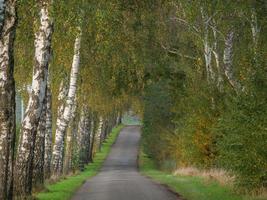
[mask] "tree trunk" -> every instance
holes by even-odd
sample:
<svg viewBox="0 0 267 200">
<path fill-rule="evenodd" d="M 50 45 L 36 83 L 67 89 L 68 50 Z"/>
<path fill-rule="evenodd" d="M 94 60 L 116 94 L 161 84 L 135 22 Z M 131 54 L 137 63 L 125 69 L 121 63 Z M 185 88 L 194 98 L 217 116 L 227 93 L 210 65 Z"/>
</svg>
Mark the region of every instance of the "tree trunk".
<svg viewBox="0 0 267 200">
<path fill-rule="evenodd" d="M 253 50 L 254 56 L 253 54 L 254 66 L 254 72 L 251 74 L 254 75 L 259 67 L 258 56 L 259 56 L 258 51 L 259 35 L 260 37 L 261 28 L 258 21 L 257 13 L 255 8 L 251 8 L 251 18 L 250 22 L 251 28 L 252 37 L 253 45 Z"/>
<path fill-rule="evenodd" d="M 53 176 L 57 177 L 62 174 L 63 170 L 63 165 L 62 167 L 63 159 L 64 143 L 64 139 L 69 122 L 71 118 L 71 113 L 74 102 L 76 92 L 77 84 L 77 80 L 79 67 L 80 59 L 80 50 L 81 38 L 81 34 L 79 33 L 75 41 L 73 62 L 71 72 L 70 82 L 68 94 L 66 102 L 66 105 L 64 109 L 63 115 L 59 116 L 58 117 L 58 121 L 56 131 L 55 139 L 55 143 L 53 149 L 52 170 Z"/>
<path fill-rule="evenodd" d="M 52 149 L 52 98 L 51 89 L 48 81 L 47 91 L 46 102 L 46 125 L 45 140 L 45 144 L 44 163 L 44 175 L 45 179 L 48 179 L 50 177 L 51 171 L 51 167 Z"/>
<path fill-rule="evenodd" d="M 260 29 L 257 17 L 257 13 L 255 8 L 251 8 L 251 21 L 250 19 L 251 31 L 252 35 L 253 43 L 255 53 L 256 55 L 258 43 L 259 39 Z"/>
<path fill-rule="evenodd" d="M 96 149 L 99 151 L 101 151 L 101 139 L 102 135 L 103 123 L 103 119 L 101 115 L 98 120 L 99 120 L 96 134 Z"/>
<path fill-rule="evenodd" d="M 91 120 L 92 120 L 90 115 L 89 112 L 86 118 L 85 125 L 85 132 L 84 147 L 85 157 L 84 164 L 87 164 L 91 162 L 90 157 L 90 153 L 91 137 Z"/>
<path fill-rule="evenodd" d="M 101 127 L 100 141 L 99 148 L 101 151 L 101 148 L 106 136 L 107 126 L 107 119 L 103 119 L 102 128 Z"/>
<path fill-rule="evenodd" d="M 205 64 L 206 68 L 207 80 L 208 82 L 213 81 L 214 81 L 215 77 L 215 75 L 211 64 L 212 62 L 212 49 L 209 40 L 209 25 L 207 21 L 208 19 L 208 17 L 204 12 L 203 8 L 201 8 L 202 20 L 204 24 L 204 39 L 203 37 L 204 52 Z"/>
<path fill-rule="evenodd" d="M 62 154 L 64 155 L 63 158 L 64 162 L 63 166 L 64 171 L 63 171 L 65 175 L 69 174 L 70 171 L 72 167 L 73 162 L 73 158 L 76 156 L 72 154 L 76 153 L 75 152 L 75 148 L 74 146 L 76 142 L 74 142 L 78 139 L 75 136 L 77 131 L 76 108 L 76 99 L 75 102 L 72 108 L 72 110 L 70 122 L 66 132 L 67 132 L 65 142 L 66 140 L 65 147 L 66 145 L 65 149 L 63 149 L 65 153 Z"/>
<path fill-rule="evenodd" d="M 46 124 L 46 109 L 47 111 L 46 102 L 46 98 L 45 101 L 43 105 L 41 117 L 38 125 L 36 139 L 35 143 L 34 156 L 33 175 L 33 187 L 36 188 L 41 188 L 44 182 L 44 162 L 45 148 L 45 144 Z"/>
<path fill-rule="evenodd" d="M 234 33 L 235 32 L 231 31 L 227 34 L 225 41 L 224 58 L 223 56 L 224 64 L 224 71 L 227 78 L 230 84 L 234 89 L 237 93 L 240 92 L 241 88 L 241 84 L 236 80 L 234 76 L 233 63 L 233 45 Z"/>
<path fill-rule="evenodd" d="M 122 122 L 122 114 L 120 111 L 117 115 L 116 124 L 117 126 L 121 124 Z"/>
<path fill-rule="evenodd" d="M 16 14 L 16 0 L 2 0 L 0 3 L 0 199 L 11 199 L 12 197 L 13 172 L 14 156 L 15 131 L 16 131 L 15 124 L 15 84 L 13 75 L 14 65 L 13 50 L 14 46 L 16 23 L 17 19 Z"/>
<path fill-rule="evenodd" d="M 89 111 L 84 106 L 82 112 L 80 119 L 78 133 L 78 146 L 79 162 L 79 166 L 80 170 L 83 170 L 85 165 L 89 163 L 89 159 L 90 159 L 89 155 L 90 151 L 90 128 L 91 128 Z"/>
<path fill-rule="evenodd" d="M 89 162 L 93 162 L 94 147 L 95 143 L 96 127 L 96 122 L 94 114 L 91 115 L 90 132 L 90 145 L 89 156 L 88 160 Z"/>
<path fill-rule="evenodd" d="M 210 83 L 211 80 L 214 80 L 214 73 L 212 69 L 211 63 L 212 55 L 211 57 L 212 53 L 211 48 L 209 45 L 208 39 L 206 35 L 204 42 L 204 53 L 205 63 L 206 69 L 207 79 Z"/>
<path fill-rule="evenodd" d="M 20 136 L 20 141 L 16 158 L 15 173 L 14 187 L 15 195 L 19 197 L 23 198 L 31 194 L 32 186 L 32 177 L 33 163 L 34 153 L 36 134 L 39 121 L 41 116 L 45 95 L 47 83 L 48 65 L 50 57 L 51 44 L 52 34 L 52 24 L 51 20 L 49 16 L 49 2 L 42 2 L 40 12 L 39 11 L 40 20 L 39 25 L 40 23 L 39 30 L 35 34 L 35 63 L 33 69 L 33 75 L 31 91 L 28 104 L 22 124 Z"/>
<path fill-rule="evenodd" d="M 217 87 L 221 92 L 223 88 L 223 81 L 222 72 L 220 64 L 220 58 L 218 50 L 218 43 L 217 32 L 215 22 L 214 23 L 212 27 L 213 35 L 214 39 L 213 46 L 213 50 L 212 50 L 215 60 L 217 71 L 218 75 L 217 73 Z"/>
</svg>

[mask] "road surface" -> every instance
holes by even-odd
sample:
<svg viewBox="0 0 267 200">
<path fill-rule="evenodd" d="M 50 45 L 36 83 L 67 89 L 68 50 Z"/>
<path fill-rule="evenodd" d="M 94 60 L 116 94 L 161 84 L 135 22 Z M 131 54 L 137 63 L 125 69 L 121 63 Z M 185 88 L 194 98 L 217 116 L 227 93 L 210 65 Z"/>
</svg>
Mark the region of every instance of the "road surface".
<svg viewBox="0 0 267 200">
<path fill-rule="evenodd" d="M 121 132 L 112 148 L 110 153 L 98 175 L 88 180 L 77 192 L 73 197 L 72 200 L 178 200 L 177 196 L 162 186 L 153 182 L 149 179 L 139 174 L 137 167 L 137 159 L 140 136 L 140 128 L 137 126 L 126 126 Z"/>
</svg>

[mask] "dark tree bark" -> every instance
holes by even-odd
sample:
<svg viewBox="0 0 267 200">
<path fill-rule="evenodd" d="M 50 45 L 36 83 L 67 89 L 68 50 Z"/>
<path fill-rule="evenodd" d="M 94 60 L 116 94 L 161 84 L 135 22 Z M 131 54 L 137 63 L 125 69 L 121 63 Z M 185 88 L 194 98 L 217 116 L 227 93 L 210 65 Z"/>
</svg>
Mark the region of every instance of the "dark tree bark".
<svg viewBox="0 0 267 200">
<path fill-rule="evenodd" d="M 45 179 L 46 179 L 50 178 L 51 172 L 51 168 L 52 150 L 52 98 L 51 89 L 48 81 L 47 91 L 46 102 L 46 125 L 45 140 L 45 144 L 44 163 L 44 175 Z"/>
<path fill-rule="evenodd" d="M 78 146 L 79 162 L 79 166 L 80 170 L 83 170 L 86 164 L 88 164 L 90 161 L 90 146 L 91 128 L 91 122 L 89 110 L 87 108 L 83 107 L 80 119 L 78 133 Z"/>
<path fill-rule="evenodd" d="M 46 124 L 46 114 L 47 110 L 46 97 L 45 100 L 43 107 L 41 116 L 37 130 L 36 140 L 35 143 L 34 156 L 33 175 L 33 187 L 36 188 L 41 188 L 44 182 L 44 164 L 45 148 L 45 144 Z"/>
<path fill-rule="evenodd" d="M 0 199 L 12 199 L 13 175 L 14 154 L 15 132 L 15 84 L 13 75 L 14 65 L 13 51 L 14 45 L 16 24 L 17 20 L 16 11 L 16 0 L 5 0 L 0 2 Z"/>
</svg>

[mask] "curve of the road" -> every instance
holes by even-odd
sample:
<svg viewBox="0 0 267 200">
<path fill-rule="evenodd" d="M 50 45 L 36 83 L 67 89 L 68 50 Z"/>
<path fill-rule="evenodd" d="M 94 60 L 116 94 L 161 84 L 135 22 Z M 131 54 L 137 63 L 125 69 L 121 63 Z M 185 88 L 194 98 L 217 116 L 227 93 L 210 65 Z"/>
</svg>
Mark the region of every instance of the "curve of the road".
<svg viewBox="0 0 267 200">
<path fill-rule="evenodd" d="M 111 151 L 103 165 L 101 171 L 94 177 L 86 181 L 86 182 L 76 193 L 71 200 L 178 200 L 177 196 L 162 186 L 153 182 L 149 179 L 139 174 L 137 167 L 137 160 L 140 136 L 140 127 L 136 126 L 127 126 L 123 128 L 111 150 Z"/>
</svg>

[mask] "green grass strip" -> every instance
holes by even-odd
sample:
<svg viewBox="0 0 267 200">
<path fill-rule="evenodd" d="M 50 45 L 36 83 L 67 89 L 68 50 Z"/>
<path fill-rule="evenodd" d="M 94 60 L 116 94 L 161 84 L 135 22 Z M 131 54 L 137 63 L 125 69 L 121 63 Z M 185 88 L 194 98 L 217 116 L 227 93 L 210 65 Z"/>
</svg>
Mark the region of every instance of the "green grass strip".
<svg viewBox="0 0 267 200">
<path fill-rule="evenodd" d="M 205 180 L 201 177 L 185 176 L 176 176 L 169 173 L 158 170 L 152 160 L 146 155 L 141 151 L 139 157 L 140 172 L 145 175 L 155 180 L 155 181 L 166 185 L 179 194 L 186 200 L 259 200 L 263 198 L 257 198 L 246 196 L 242 196 L 234 193 L 232 189 L 221 185 L 214 181 L 213 182 Z"/>
<path fill-rule="evenodd" d="M 112 145 L 115 141 L 120 132 L 124 125 L 120 125 L 112 130 L 112 132 L 108 138 L 105 141 L 101 149 L 101 152 L 97 152 L 94 158 L 94 162 L 89 164 L 84 171 L 74 176 L 70 176 L 53 184 L 46 185 L 46 191 L 36 194 L 36 198 L 40 200 L 65 200 L 70 199 L 77 189 L 89 178 L 95 176 L 98 172 L 110 151 Z"/>
</svg>

